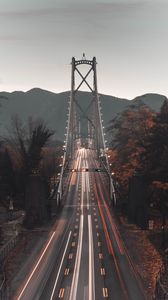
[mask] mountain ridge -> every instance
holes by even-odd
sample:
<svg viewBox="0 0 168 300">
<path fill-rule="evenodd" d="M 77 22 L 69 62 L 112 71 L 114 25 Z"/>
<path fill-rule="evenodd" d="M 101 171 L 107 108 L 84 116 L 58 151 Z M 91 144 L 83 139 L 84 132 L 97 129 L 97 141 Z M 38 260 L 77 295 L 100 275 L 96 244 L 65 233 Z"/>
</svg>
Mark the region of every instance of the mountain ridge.
<svg viewBox="0 0 168 300">
<path fill-rule="evenodd" d="M 33 88 L 25 92 L 21 91 L 5 92 L 6 91 L 0 92 L 0 127 L 1 135 L 6 135 L 10 127 L 10 123 L 11 117 L 17 114 L 21 119 L 24 123 L 30 117 L 43 119 L 52 129 L 56 130 L 55 139 L 64 140 L 65 130 L 68 110 L 68 106 L 70 91 L 66 91 L 59 93 L 49 91 L 38 88 Z M 101 103 L 104 122 L 104 126 L 107 126 L 110 120 L 114 118 L 117 114 L 121 112 L 132 104 L 141 100 L 151 109 L 158 111 L 160 108 L 163 102 L 167 98 L 163 95 L 152 93 L 148 93 L 130 100 L 124 98 L 120 98 L 113 96 L 99 93 Z M 86 107 L 91 99 L 91 93 L 83 91 L 79 91 L 78 96 L 79 102 Z"/>
</svg>

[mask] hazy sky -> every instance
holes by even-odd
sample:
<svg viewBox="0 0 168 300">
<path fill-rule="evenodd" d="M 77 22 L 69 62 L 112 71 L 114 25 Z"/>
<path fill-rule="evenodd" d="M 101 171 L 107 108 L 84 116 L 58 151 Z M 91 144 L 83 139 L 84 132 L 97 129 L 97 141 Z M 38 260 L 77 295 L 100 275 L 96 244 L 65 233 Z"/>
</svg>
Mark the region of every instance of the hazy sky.
<svg viewBox="0 0 168 300">
<path fill-rule="evenodd" d="M 77 60 L 81 58 L 84 51 L 88 60 L 96 56 L 98 64 L 98 92 L 131 99 L 136 96 L 149 92 L 161 93 L 168 96 L 168 0 L 0 0 L 0 90 L 10 91 L 17 90 L 28 90 L 34 87 L 38 87 L 58 92 L 70 89 L 71 70 L 70 63 L 73 55 Z"/>
</svg>

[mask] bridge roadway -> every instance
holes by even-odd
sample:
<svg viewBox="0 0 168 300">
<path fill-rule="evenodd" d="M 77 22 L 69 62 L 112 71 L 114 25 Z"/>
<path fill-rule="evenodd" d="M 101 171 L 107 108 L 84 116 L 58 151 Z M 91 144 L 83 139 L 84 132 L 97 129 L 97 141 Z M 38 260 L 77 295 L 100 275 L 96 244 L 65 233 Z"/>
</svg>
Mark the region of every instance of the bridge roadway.
<svg viewBox="0 0 168 300">
<path fill-rule="evenodd" d="M 143 288 L 125 249 L 113 218 L 112 212 L 108 202 L 107 180 L 106 175 L 102 172 L 85 171 L 86 168 L 92 170 L 100 165 L 95 157 L 95 151 L 88 149 L 79 149 L 73 162 L 71 167 L 79 172 L 72 172 L 67 195 L 62 213 L 54 226 L 49 238 L 44 248 L 21 287 L 14 299 L 34 300 L 38 299 L 43 300 L 53 300 L 57 299 L 74 300 L 99 300 L 103 299 L 116 300 L 146 300 Z"/>
</svg>

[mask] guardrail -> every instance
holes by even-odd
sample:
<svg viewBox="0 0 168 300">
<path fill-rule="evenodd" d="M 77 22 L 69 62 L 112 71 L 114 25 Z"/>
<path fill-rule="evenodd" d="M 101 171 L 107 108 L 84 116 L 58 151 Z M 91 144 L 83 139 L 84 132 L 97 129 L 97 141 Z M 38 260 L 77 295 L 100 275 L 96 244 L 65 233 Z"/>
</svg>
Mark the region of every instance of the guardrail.
<svg viewBox="0 0 168 300">
<path fill-rule="evenodd" d="M 5 260 L 7 257 L 9 253 L 15 246 L 18 241 L 19 237 L 20 236 L 16 235 L 7 242 L 0 250 L 0 264 L 1 268 L 0 270 L 2 278 L 0 284 L 0 300 L 4 300 L 7 299 L 6 290 L 6 281 L 5 274 L 4 270 Z"/>
<path fill-rule="evenodd" d="M 0 263 L 1 263 L 5 260 L 9 253 L 15 246 L 18 241 L 19 237 L 17 234 L 16 236 L 15 236 L 12 238 L 3 246 L 2 247 L 0 250 Z"/>
<path fill-rule="evenodd" d="M 0 219 L 2 225 L 4 222 L 5 222 L 17 219 L 22 216 L 24 215 L 24 211 L 22 210 L 18 210 L 20 211 L 12 211 L 8 212 L 10 211 L 4 213 L 0 213 Z"/>
<path fill-rule="evenodd" d="M 115 189 L 114 187 L 113 180 L 110 173 L 109 166 L 105 164 L 103 160 L 101 160 L 101 164 L 102 164 L 109 178 L 109 183 L 110 189 L 109 193 L 110 191 L 110 198 L 113 202 L 113 205 L 116 206 L 116 201 L 117 203 L 116 198 Z M 106 160 L 108 164 L 107 156 L 106 159 Z"/>
<path fill-rule="evenodd" d="M 6 299 L 6 295 L 5 284 L 5 274 L 4 270 L 0 271 L 2 272 L 2 281 L 0 285 L 0 300 L 2 300 Z"/>
</svg>

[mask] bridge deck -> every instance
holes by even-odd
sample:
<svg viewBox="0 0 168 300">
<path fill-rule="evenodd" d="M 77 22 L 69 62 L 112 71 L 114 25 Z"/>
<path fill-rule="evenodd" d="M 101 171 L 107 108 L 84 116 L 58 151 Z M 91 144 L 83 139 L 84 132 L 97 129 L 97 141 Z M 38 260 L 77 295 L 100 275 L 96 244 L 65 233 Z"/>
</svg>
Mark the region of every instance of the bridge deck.
<svg viewBox="0 0 168 300">
<path fill-rule="evenodd" d="M 108 299 L 111 300 L 141 300 L 145 299 L 143 289 L 128 257 L 126 253 L 120 236 L 117 229 L 109 203 L 107 178 L 105 173 L 101 172 L 90 172 L 91 169 L 99 168 L 99 163 L 96 159 L 95 152 L 89 149 L 79 149 L 76 154 L 71 167 L 76 170 L 87 169 L 89 171 L 79 172 L 71 172 L 71 177 L 63 210 L 59 218 L 44 250 L 37 263 L 29 274 L 16 299 L 39 299 L 43 299 L 90 300 Z"/>
</svg>

